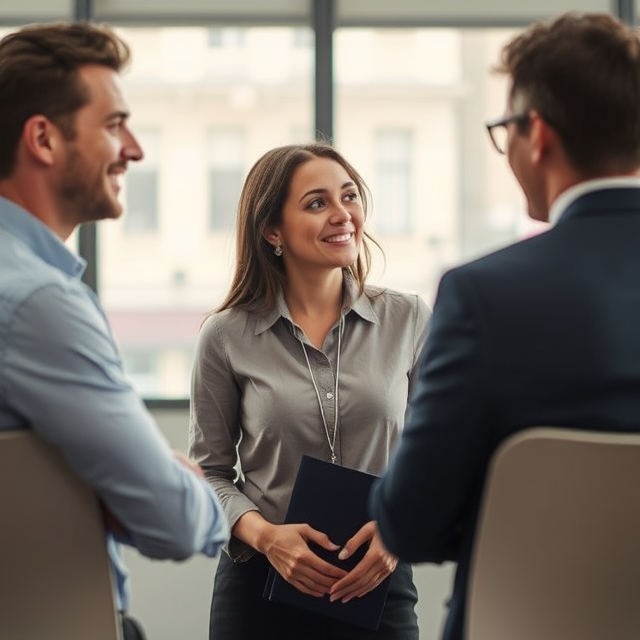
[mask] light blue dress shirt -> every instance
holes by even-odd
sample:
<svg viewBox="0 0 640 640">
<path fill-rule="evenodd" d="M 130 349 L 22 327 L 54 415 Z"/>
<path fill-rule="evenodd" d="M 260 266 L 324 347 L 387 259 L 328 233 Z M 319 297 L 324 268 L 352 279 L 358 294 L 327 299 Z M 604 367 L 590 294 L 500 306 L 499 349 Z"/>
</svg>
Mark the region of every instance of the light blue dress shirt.
<svg viewBox="0 0 640 640">
<path fill-rule="evenodd" d="M 230 536 L 219 501 L 207 483 L 179 464 L 144 405 L 123 374 L 121 361 L 104 314 L 92 291 L 80 279 L 86 263 L 71 253 L 52 231 L 33 216 L 6 199 L 0 197 L 0 429 L 30 428 L 58 449 L 74 472 L 91 487 L 128 531 L 128 537 L 117 541 L 109 534 L 107 542 L 114 569 L 120 608 L 127 609 L 128 597 L 127 575 L 119 555 L 119 542 L 128 543 L 150 558 L 181 560 L 199 552 L 213 558 Z"/>
</svg>

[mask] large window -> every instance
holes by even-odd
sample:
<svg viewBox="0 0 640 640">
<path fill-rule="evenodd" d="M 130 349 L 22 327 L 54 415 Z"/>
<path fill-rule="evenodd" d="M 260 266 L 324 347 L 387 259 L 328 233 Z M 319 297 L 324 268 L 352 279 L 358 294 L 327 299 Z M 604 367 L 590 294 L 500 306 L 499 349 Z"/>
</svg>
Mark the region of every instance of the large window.
<svg viewBox="0 0 640 640">
<path fill-rule="evenodd" d="M 233 227 L 239 189 L 252 163 L 272 146 L 311 140 L 317 133 L 328 134 L 372 188 L 373 206 L 369 225 L 385 250 L 386 261 L 377 256 L 371 280 L 384 285 L 419 292 L 430 304 L 443 270 L 541 229 L 527 219 L 521 193 L 506 164 L 490 147 L 482 122 L 503 113 L 506 86 L 490 72 L 501 46 L 517 27 L 568 10 L 633 12 L 638 2 L 601 0 L 539 0 L 535 5 L 504 0 L 488 3 L 452 0 L 444 4 L 401 0 L 278 0 L 187 0 L 150 3 L 139 0 L 31 0 L 23 4 L 0 0 L 3 25 L 76 17 L 114 24 L 132 48 L 132 66 L 123 76 L 132 115 L 131 125 L 145 149 L 145 160 L 131 164 L 123 192 L 124 219 L 97 224 L 97 247 L 90 228 L 79 233 L 82 251 L 97 277 L 94 281 L 133 379 L 148 398 L 186 398 L 193 347 L 203 317 L 221 301 L 229 284 L 234 257 Z M 336 20 L 332 38 L 330 15 Z"/>
</svg>

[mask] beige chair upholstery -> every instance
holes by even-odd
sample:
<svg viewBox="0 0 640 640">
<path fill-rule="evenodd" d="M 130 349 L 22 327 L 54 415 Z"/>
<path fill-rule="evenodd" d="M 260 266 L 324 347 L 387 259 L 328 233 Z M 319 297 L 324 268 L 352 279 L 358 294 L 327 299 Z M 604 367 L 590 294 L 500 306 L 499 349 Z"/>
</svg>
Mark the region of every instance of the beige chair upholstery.
<svg viewBox="0 0 640 640">
<path fill-rule="evenodd" d="M 121 640 L 112 586 L 111 573 L 100 512 L 95 497 L 70 471 L 56 452 L 28 430 L 0 432 L 0 638 L 4 640 Z"/>
<path fill-rule="evenodd" d="M 495 455 L 489 470 L 477 532 L 469 585 L 466 640 L 640 640 L 640 435 L 603 433 L 537 427 L 517 434 L 504 442 Z"/>
</svg>

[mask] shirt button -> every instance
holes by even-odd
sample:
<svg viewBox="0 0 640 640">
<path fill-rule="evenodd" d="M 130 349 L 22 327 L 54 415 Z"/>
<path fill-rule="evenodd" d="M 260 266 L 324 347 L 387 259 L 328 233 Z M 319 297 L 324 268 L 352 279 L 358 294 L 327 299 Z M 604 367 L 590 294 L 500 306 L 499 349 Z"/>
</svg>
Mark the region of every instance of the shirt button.
<svg viewBox="0 0 640 640">
<path fill-rule="evenodd" d="M 327 399 L 333 399 L 334 395 L 332 392 L 328 392 L 326 395 Z"/>
</svg>

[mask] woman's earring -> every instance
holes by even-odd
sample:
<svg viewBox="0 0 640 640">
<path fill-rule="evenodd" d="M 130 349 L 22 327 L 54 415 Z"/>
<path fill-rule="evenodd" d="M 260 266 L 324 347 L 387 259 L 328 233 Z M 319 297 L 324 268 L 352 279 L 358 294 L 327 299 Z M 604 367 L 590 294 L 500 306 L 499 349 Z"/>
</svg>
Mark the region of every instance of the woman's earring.
<svg viewBox="0 0 640 640">
<path fill-rule="evenodd" d="M 274 252 L 275 256 L 279 257 L 282 256 L 283 252 L 281 244 L 277 243 L 275 246 Z"/>
</svg>

